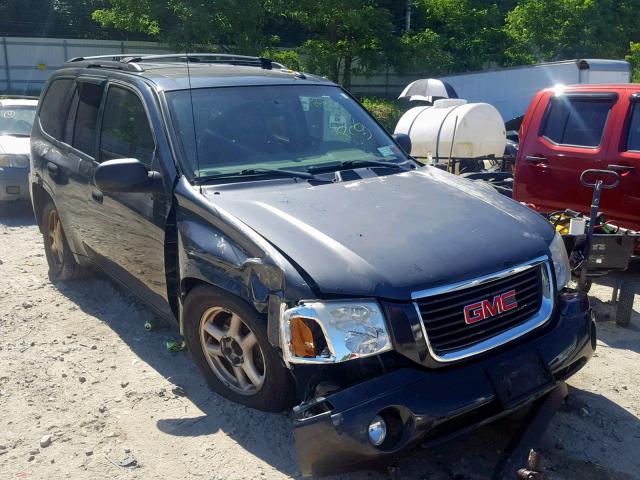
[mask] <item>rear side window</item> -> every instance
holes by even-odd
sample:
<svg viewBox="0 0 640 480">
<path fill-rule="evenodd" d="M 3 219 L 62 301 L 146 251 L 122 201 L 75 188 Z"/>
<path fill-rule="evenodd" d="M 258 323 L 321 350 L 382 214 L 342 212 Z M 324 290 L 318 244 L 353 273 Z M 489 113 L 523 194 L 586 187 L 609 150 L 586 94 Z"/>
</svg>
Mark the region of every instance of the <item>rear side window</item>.
<svg viewBox="0 0 640 480">
<path fill-rule="evenodd" d="M 89 155 L 93 156 L 95 152 L 96 136 L 96 127 L 99 109 L 102 97 L 103 86 L 97 84 L 80 82 L 77 89 L 78 93 L 78 102 L 76 115 L 73 129 L 72 146 Z"/>
<path fill-rule="evenodd" d="M 49 87 L 43 99 L 39 115 L 42 128 L 46 133 L 59 140 L 62 140 L 63 128 L 65 124 L 68 106 L 68 98 L 72 89 L 73 83 L 73 79 L 59 79 L 53 81 Z"/>
<path fill-rule="evenodd" d="M 135 158 L 150 167 L 155 146 L 152 133 L 144 107 L 139 97 L 128 89 L 112 86 L 108 90 L 102 123 L 100 150 L 100 162 L 116 158 Z"/>
<path fill-rule="evenodd" d="M 640 103 L 636 102 L 632 106 L 632 110 L 629 127 L 627 141 L 627 145 L 626 149 L 629 151 L 640 151 Z"/>
<path fill-rule="evenodd" d="M 597 99 L 562 96 L 551 98 L 541 135 L 556 144 L 586 147 L 596 147 L 600 145 L 608 116 L 613 104 L 610 99 Z"/>
</svg>

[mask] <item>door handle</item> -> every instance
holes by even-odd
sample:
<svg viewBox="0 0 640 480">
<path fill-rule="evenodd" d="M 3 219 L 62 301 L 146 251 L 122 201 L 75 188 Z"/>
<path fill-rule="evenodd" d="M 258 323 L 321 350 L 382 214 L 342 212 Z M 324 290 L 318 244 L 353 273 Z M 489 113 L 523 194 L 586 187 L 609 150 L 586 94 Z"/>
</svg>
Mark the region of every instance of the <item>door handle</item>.
<svg viewBox="0 0 640 480">
<path fill-rule="evenodd" d="M 92 199 L 98 203 L 102 203 L 103 201 L 103 196 L 102 192 L 95 190 L 94 189 L 91 193 L 91 195 Z"/>
<path fill-rule="evenodd" d="M 55 175 L 58 173 L 59 169 L 57 165 L 56 164 L 51 162 L 47 162 L 46 167 L 50 174 Z"/>
<path fill-rule="evenodd" d="M 619 165 L 612 164 L 608 165 L 607 169 L 610 170 L 623 173 L 624 172 L 631 172 L 635 171 L 635 167 L 634 166 L 626 165 Z"/>
<path fill-rule="evenodd" d="M 547 162 L 547 158 L 543 156 L 540 156 L 528 155 L 524 157 L 527 162 L 528 162 L 536 164 L 546 164 Z"/>
</svg>

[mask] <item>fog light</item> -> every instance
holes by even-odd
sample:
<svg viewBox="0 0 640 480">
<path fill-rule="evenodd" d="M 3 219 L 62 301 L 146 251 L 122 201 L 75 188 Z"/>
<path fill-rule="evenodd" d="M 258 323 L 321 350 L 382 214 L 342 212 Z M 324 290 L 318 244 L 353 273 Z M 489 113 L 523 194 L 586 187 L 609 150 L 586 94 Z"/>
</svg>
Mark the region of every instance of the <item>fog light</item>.
<svg viewBox="0 0 640 480">
<path fill-rule="evenodd" d="M 371 443 L 376 447 L 382 445 L 386 438 L 387 434 L 387 425 L 385 421 L 382 417 L 377 415 L 370 423 L 368 429 L 368 436 Z"/>
</svg>

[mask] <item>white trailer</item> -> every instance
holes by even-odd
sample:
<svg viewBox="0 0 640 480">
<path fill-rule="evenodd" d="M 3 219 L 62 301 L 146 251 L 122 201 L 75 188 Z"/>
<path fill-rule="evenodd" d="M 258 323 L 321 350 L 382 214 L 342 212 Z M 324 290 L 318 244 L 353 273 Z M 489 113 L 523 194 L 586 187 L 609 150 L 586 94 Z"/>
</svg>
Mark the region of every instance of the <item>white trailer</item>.
<svg viewBox="0 0 640 480">
<path fill-rule="evenodd" d="M 588 59 L 580 59 L 536 64 L 534 65 L 483 71 L 439 77 L 453 86 L 459 96 L 471 103 L 488 103 L 496 107 L 506 121 L 525 114 L 530 102 L 535 94 L 542 89 L 560 84 L 579 84 L 629 83 L 631 70 L 628 62 L 620 60 Z"/>
</svg>

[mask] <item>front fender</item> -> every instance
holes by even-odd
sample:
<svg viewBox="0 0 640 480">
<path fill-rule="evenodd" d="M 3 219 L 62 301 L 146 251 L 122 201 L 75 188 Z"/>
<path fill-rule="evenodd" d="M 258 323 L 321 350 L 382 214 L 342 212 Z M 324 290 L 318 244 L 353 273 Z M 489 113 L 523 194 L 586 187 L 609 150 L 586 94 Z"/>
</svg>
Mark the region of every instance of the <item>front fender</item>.
<svg viewBox="0 0 640 480">
<path fill-rule="evenodd" d="M 180 298 L 183 302 L 189 280 L 205 282 L 246 301 L 261 313 L 276 312 L 280 310 L 268 308 L 271 301 L 293 303 L 302 298 L 309 298 L 313 294 L 298 273 L 270 243 L 246 225 L 211 203 L 182 177 L 176 187 L 175 194 L 177 207 L 176 216 L 178 251 L 178 271 L 181 285 Z M 270 342 L 277 346 L 279 340 L 278 329 L 279 319 L 270 314 L 268 329 Z M 180 327 L 184 323 L 180 314 Z"/>
</svg>

